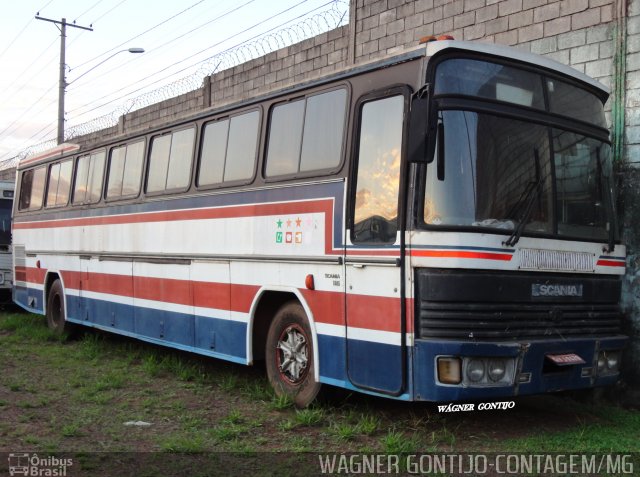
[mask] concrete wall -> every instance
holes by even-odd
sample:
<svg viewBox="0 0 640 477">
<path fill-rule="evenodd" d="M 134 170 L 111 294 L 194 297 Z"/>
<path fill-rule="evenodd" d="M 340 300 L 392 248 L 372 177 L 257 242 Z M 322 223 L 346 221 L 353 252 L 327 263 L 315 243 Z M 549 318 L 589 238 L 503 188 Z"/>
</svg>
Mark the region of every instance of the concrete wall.
<svg viewBox="0 0 640 477">
<path fill-rule="evenodd" d="M 620 216 L 629 253 L 628 270 L 624 287 L 624 306 L 629 315 L 628 332 L 633 336 L 626 368 L 627 381 L 640 387 L 640 95 L 640 0 L 351 0 L 350 24 L 206 78 L 201 89 L 128 114 L 121 118 L 119 127 L 75 140 L 90 143 L 97 138 L 145 129 L 197 111 L 261 94 L 273 89 L 324 75 L 349 65 L 368 61 L 415 46 L 420 38 L 427 35 L 451 34 L 457 39 L 484 41 L 510 45 L 550 57 L 588 74 L 611 88 L 613 94 L 607 104 L 608 118 L 611 128 L 620 189 Z"/>
</svg>

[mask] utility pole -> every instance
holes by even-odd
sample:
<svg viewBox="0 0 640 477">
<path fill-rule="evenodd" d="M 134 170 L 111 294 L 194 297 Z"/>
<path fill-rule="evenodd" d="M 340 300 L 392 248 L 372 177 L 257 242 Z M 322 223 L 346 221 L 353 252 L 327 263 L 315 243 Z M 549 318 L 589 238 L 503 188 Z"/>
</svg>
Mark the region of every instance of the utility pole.
<svg viewBox="0 0 640 477">
<path fill-rule="evenodd" d="M 60 21 L 55 20 L 42 17 L 40 17 L 39 13 L 34 17 L 38 20 L 48 21 L 57 25 L 61 33 L 60 50 L 59 83 L 58 119 L 57 126 L 57 143 L 61 145 L 64 141 L 64 105 L 66 84 L 65 73 L 65 55 L 66 33 L 66 26 L 78 28 L 85 30 L 93 31 L 92 26 L 86 27 L 78 25 L 74 23 L 67 23 L 65 17 Z"/>
</svg>

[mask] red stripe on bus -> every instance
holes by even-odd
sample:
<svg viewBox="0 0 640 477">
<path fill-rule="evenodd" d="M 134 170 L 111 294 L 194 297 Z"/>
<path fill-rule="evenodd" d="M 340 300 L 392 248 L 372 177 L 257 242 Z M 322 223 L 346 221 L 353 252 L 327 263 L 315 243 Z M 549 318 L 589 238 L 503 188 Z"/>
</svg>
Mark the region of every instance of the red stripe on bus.
<svg viewBox="0 0 640 477">
<path fill-rule="evenodd" d="M 437 250 L 412 250 L 411 255 L 418 257 L 441 258 L 456 258 L 479 259 L 506 261 L 510 261 L 513 255 L 509 254 L 493 253 L 483 252 L 461 251 Z"/>
<path fill-rule="evenodd" d="M 15 280 L 18 281 L 33 282 L 31 283 L 43 284 L 46 274 L 47 270 L 42 268 L 34 268 L 30 267 L 16 266 L 14 271 L 15 275 Z"/>
<path fill-rule="evenodd" d="M 231 284 L 231 311 L 235 311 L 249 313 L 256 295 L 260 288 L 261 287 L 250 285 Z"/>
<path fill-rule="evenodd" d="M 110 274 L 63 271 L 62 274 L 67 288 L 147 300 L 183 305 L 226 310 L 248 313 L 259 287 L 247 285 L 232 285 L 223 283 L 205 282 L 160 278 Z"/>
<path fill-rule="evenodd" d="M 347 294 L 347 304 L 348 326 L 353 327 L 385 331 L 400 332 L 401 328 L 401 310 L 400 308 L 401 302 L 400 298 Z"/>
<path fill-rule="evenodd" d="M 314 201 L 306 201 L 272 204 L 257 204 L 214 208 L 181 210 L 141 213 L 126 214 L 109 216 L 85 217 L 69 219 L 51 220 L 27 222 L 14 222 L 14 229 L 34 229 L 85 226 L 145 223 L 191 220 L 219 219 L 285 215 L 293 215 L 307 213 L 325 213 L 327 217 L 332 217 L 332 209 L 333 199 L 322 199 Z"/>
<path fill-rule="evenodd" d="M 405 301 L 406 325 L 406 332 L 413 333 L 414 329 L 414 318 L 413 314 L 414 306 L 414 298 L 407 298 Z"/>
<path fill-rule="evenodd" d="M 625 267 L 626 263 L 621 261 L 603 260 L 598 260 L 596 264 L 598 266 L 606 266 L 621 267 Z"/>
<path fill-rule="evenodd" d="M 112 274 L 70 271 L 61 271 L 66 288 L 97 293 L 198 307 L 219 309 L 245 313 L 249 312 L 260 287 L 252 285 L 231 284 Z M 349 326 L 366 329 L 400 332 L 400 298 L 363 295 L 347 295 L 349 316 L 348 322 Z M 323 291 L 302 289 L 301 291 L 317 322 L 344 326 L 345 295 L 341 292 Z M 31 283 L 43 284 L 46 270 L 31 268 L 21 267 Z M 407 312 L 412 308 L 407 301 Z M 406 321 L 411 321 L 409 313 Z"/>
<path fill-rule="evenodd" d="M 336 292 L 302 289 L 301 292 L 311 311 L 312 311 L 315 322 L 320 323 L 344 326 L 344 293 L 341 291 Z"/>
<path fill-rule="evenodd" d="M 334 250 L 332 234 L 333 230 L 333 199 L 322 199 L 314 201 L 304 201 L 292 203 L 268 204 L 257 204 L 246 206 L 238 206 L 143 213 L 98 217 L 86 217 L 82 218 L 27 222 L 14 222 L 13 229 L 42 229 L 64 227 L 149 223 L 184 220 L 198 220 L 255 217 L 262 216 L 295 215 L 309 213 L 324 213 L 325 255 L 335 255 L 341 253 L 340 249 Z M 280 229 L 274 228 L 274 232 L 280 231 L 284 232 L 288 231 L 286 228 Z M 295 232 L 296 226 L 289 231 Z M 275 244 L 275 233 L 272 239 Z"/>
</svg>

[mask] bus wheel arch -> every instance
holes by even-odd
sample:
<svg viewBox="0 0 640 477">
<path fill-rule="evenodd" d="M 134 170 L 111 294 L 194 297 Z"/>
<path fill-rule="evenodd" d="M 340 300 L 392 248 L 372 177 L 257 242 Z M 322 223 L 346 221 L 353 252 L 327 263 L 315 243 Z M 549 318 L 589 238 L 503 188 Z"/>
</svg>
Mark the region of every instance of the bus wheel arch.
<svg viewBox="0 0 640 477">
<path fill-rule="evenodd" d="M 277 394 L 290 394 L 299 407 L 305 407 L 313 401 L 320 391 L 318 364 L 318 341 L 313 316 L 305 300 L 298 290 L 282 289 L 261 289 L 254 300 L 251 310 L 247 338 L 248 363 L 252 363 L 259 359 L 265 359 L 269 379 Z M 282 350 L 276 351 L 278 341 L 282 338 L 287 339 L 303 339 L 308 361 L 308 368 L 287 378 L 280 372 L 275 362 L 279 355 L 282 360 Z"/>
<path fill-rule="evenodd" d="M 66 297 L 64 291 L 64 285 L 61 276 L 55 272 L 48 272 L 45 281 L 44 294 L 45 313 L 49 329 L 56 335 L 62 335 L 63 333 L 72 331 L 73 326 L 66 320 Z"/>
</svg>

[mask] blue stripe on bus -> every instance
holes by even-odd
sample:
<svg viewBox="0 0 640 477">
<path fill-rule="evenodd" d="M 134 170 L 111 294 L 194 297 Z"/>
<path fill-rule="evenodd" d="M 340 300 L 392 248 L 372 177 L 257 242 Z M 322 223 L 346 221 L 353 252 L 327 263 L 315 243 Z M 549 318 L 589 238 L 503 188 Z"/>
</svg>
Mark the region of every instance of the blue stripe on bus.
<svg viewBox="0 0 640 477">
<path fill-rule="evenodd" d="M 157 309 L 153 309 L 95 299 L 82 298 L 67 294 L 67 319 L 72 322 L 113 332 L 167 346 L 246 364 L 246 337 L 247 327 L 246 323 L 216 318 L 197 316 Z"/>
<path fill-rule="evenodd" d="M 42 290 L 16 285 L 13 289 L 13 301 L 26 310 L 35 313 L 44 314 L 44 302 L 43 300 L 44 294 Z M 33 299 L 34 306 L 30 306 L 29 304 Z"/>
<path fill-rule="evenodd" d="M 247 365 L 246 344 L 247 324 L 242 322 L 186 314 L 111 302 L 103 300 L 66 295 L 67 318 L 69 322 L 114 333 L 159 345 Z M 321 382 L 378 396 L 391 397 L 395 399 L 410 400 L 410 393 L 406 392 L 400 396 L 392 396 L 369 389 L 363 389 L 350 382 L 346 372 L 347 352 L 345 338 L 319 334 L 318 339 L 319 370 Z M 401 374 L 395 359 L 387 362 L 383 360 L 375 364 L 376 372 L 366 374 L 366 379 L 357 383 L 368 388 L 390 389 L 396 386 Z M 400 353 L 400 347 L 388 344 L 356 340 L 350 340 L 349 354 L 355 353 L 364 355 L 368 363 L 374 357 Z M 18 286 L 15 290 L 15 302 L 30 312 L 43 314 L 42 300 L 43 291 Z M 29 307 L 26 300 L 31 296 L 37 296 L 38 309 Z"/>
<path fill-rule="evenodd" d="M 402 348 L 397 345 L 350 339 L 348 343 L 348 374 L 350 379 L 355 385 L 382 391 L 394 392 L 401 391 L 402 383 Z"/>
</svg>

